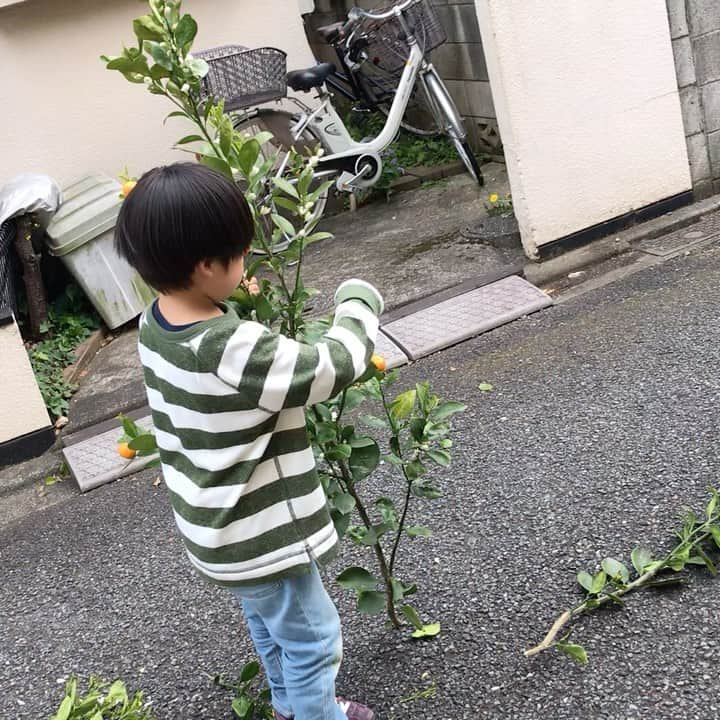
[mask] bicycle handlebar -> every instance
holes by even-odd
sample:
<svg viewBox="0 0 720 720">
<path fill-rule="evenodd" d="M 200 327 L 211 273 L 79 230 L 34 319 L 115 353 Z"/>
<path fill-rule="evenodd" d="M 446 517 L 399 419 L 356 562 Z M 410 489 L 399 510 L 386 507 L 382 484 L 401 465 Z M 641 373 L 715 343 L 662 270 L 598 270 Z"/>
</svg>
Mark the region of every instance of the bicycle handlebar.
<svg viewBox="0 0 720 720">
<path fill-rule="evenodd" d="M 362 19 L 383 20 L 403 12 L 418 0 L 405 0 L 387 11 L 380 13 L 376 13 L 371 11 L 367 11 L 357 7 L 353 7 L 348 14 L 348 20 L 343 27 L 343 33 L 349 32 L 356 23 Z"/>
</svg>

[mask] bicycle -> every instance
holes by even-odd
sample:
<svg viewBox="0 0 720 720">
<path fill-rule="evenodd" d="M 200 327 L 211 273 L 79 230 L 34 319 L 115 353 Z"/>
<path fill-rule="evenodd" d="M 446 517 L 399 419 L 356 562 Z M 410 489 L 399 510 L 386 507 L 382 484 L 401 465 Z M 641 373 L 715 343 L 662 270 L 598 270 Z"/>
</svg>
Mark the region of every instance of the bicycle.
<svg viewBox="0 0 720 720">
<path fill-rule="evenodd" d="M 483 185 L 483 176 L 468 142 L 462 119 L 446 87 L 426 55 L 433 48 L 445 41 L 445 33 L 429 0 L 402 0 L 381 11 L 350 10 L 347 21 L 322 28 L 324 35 L 337 50 L 348 76 L 367 92 L 368 83 L 358 81 L 362 67 L 382 68 L 386 80 L 400 70 L 383 130 L 376 137 L 357 142 L 351 136 L 332 104 L 326 83 L 337 70 L 330 62 L 286 73 L 285 52 L 274 48 L 247 49 L 241 46 L 225 46 L 197 53 L 210 67 L 204 81 L 206 95 L 224 99 L 226 110 L 235 112 L 235 128 L 251 136 L 266 131 L 274 136 L 263 150 L 266 157 L 277 156 L 277 174 L 282 175 L 287 165 L 290 147 L 300 152 L 320 146 L 324 152 L 318 160 L 315 178 L 318 183 L 332 178 L 338 191 L 349 192 L 371 188 L 379 179 L 382 171 L 381 153 L 394 141 L 414 93 L 422 92 L 427 99 L 431 114 L 438 127 L 451 139 L 468 172 L 479 185 Z M 300 109 L 299 113 L 257 106 L 286 98 L 288 87 L 296 92 L 316 92 L 317 107 L 312 108 L 295 96 L 287 98 Z M 324 213 L 328 192 L 316 200 L 314 218 Z M 376 62 L 376 53 L 385 53 L 383 62 Z M 384 96 L 376 96 L 379 105 Z"/>
</svg>

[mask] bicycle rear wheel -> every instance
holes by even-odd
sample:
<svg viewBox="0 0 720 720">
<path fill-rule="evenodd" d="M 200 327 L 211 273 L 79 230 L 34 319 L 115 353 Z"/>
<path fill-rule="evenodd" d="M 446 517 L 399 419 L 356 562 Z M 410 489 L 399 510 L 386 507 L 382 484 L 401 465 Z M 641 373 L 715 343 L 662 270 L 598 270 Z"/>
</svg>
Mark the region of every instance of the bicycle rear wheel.
<svg viewBox="0 0 720 720">
<path fill-rule="evenodd" d="M 287 152 L 292 148 L 297 152 L 305 156 L 309 152 L 314 152 L 321 142 L 307 127 L 296 141 L 293 136 L 292 129 L 297 120 L 297 116 L 285 111 L 261 108 L 250 114 L 236 116 L 234 127 L 242 133 L 252 136 L 262 132 L 270 132 L 274 137 L 261 146 L 261 155 L 265 158 L 276 156 L 276 169 L 277 171 Z M 324 212 L 329 194 L 329 190 L 319 195 L 309 220 L 313 221 L 319 219 Z M 272 249 L 276 253 L 287 248 L 292 238 L 285 234 L 281 240 L 273 244 Z M 273 203 L 273 212 L 293 222 L 290 211 Z M 271 237 L 274 226 L 268 215 L 264 216 L 262 222 L 267 237 Z M 310 190 L 329 178 L 324 177 L 315 180 Z M 264 254 L 262 249 L 253 247 L 253 253 Z"/>
</svg>

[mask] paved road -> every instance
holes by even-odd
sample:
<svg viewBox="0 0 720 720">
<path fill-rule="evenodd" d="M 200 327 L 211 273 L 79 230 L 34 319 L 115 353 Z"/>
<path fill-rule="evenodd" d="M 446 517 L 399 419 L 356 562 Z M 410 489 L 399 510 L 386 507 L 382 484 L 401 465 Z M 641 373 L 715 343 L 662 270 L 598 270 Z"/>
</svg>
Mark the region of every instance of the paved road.
<svg viewBox="0 0 720 720">
<path fill-rule="evenodd" d="M 346 655 L 339 682 L 342 692 L 363 697 L 379 708 L 381 720 L 498 718 L 525 719 L 628 718 L 715 718 L 719 712 L 720 584 L 697 572 L 689 589 L 635 596 L 624 611 L 609 610 L 579 623 L 573 637 L 587 647 L 592 663 L 583 669 L 552 653 L 528 662 L 519 651 L 540 639 L 557 610 L 575 597 L 574 572 L 609 554 L 625 559 L 635 543 L 666 548 L 681 504 L 702 502 L 707 484 L 718 482 L 717 428 L 720 396 L 718 306 L 720 250 L 712 249 L 648 270 L 423 361 L 403 372 L 403 384 L 431 376 L 444 394 L 468 402 L 470 409 L 457 424 L 457 460 L 442 480 L 445 496 L 431 506 L 432 539 L 412 541 L 404 566 L 422 585 L 417 604 L 427 618 L 442 620 L 443 632 L 435 642 L 413 643 L 355 615 L 344 592 L 331 585 L 345 621 Z M 77 497 L 64 495 L 57 504 L 3 526 L 0 538 L 0 719 L 48 717 L 61 693 L 59 681 L 71 672 L 118 675 L 149 692 L 161 720 L 231 718 L 226 697 L 212 689 L 203 673 L 236 668 L 251 652 L 231 599 L 219 590 L 204 586 L 191 575 L 179 549 L 163 488 L 155 488 L 150 472 Z M 438 685 L 436 698 L 399 702 L 430 682 L 425 673 Z M 489 394 L 476 390 L 482 381 L 495 385 Z"/>
</svg>

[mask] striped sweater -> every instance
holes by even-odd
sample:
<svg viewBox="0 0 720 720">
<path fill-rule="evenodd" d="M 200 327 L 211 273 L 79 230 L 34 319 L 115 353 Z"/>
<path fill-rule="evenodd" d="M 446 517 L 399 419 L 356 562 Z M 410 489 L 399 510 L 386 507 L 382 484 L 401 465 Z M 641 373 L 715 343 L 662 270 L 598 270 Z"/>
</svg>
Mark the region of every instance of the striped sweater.
<svg viewBox="0 0 720 720">
<path fill-rule="evenodd" d="M 382 298 L 371 285 L 355 280 L 343 283 L 335 294 L 336 308 L 333 326 L 316 345 L 306 345 L 274 333 L 259 323 L 241 320 L 228 305 L 222 315 L 177 331 L 166 330 L 158 324 L 149 308 L 140 320 L 139 348 L 165 482 L 169 491 L 175 517 L 192 566 L 210 582 L 231 586 L 263 582 L 309 571 L 312 561 L 327 562 L 335 553 L 338 542 L 306 432 L 304 407 L 329 399 L 358 378 L 366 370 L 377 334 Z"/>
</svg>

